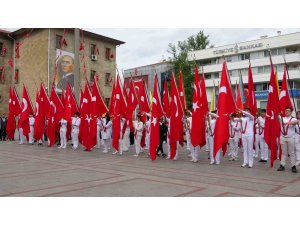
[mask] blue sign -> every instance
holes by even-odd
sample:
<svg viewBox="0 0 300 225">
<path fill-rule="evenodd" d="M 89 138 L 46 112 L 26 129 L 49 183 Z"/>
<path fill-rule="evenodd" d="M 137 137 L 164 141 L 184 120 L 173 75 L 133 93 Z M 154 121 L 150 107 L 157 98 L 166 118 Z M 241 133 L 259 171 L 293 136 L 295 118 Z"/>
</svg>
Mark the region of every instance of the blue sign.
<svg viewBox="0 0 300 225">
<path fill-rule="evenodd" d="M 255 93 L 256 99 L 267 99 L 268 97 L 268 91 L 256 91 Z M 300 97 L 300 89 L 294 89 L 289 91 L 290 97 Z M 293 96 L 292 94 L 293 92 Z"/>
</svg>

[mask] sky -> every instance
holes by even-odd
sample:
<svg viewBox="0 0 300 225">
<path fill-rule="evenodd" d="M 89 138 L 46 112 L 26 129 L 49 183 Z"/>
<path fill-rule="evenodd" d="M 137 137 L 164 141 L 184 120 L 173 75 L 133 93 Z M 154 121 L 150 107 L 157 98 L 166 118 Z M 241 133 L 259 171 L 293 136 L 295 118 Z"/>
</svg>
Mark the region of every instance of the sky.
<svg viewBox="0 0 300 225">
<path fill-rule="evenodd" d="M 167 51 L 169 42 L 175 44 L 179 41 L 183 41 L 192 35 L 196 35 L 200 30 L 204 30 L 204 34 L 209 36 L 209 40 L 215 47 L 229 44 L 258 39 L 263 35 L 273 36 L 277 35 L 277 31 L 281 31 L 284 34 L 295 32 L 300 32 L 300 28 L 218 28 L 161 28 L 157 29 L 153 28 L 119 28 L 111 29 L 107 28 L 105 29 L 87 29 L 87 30 L 106 36 L 126 42 L 126 43 L 118 47 L 117 48 L 117 66 L 119 70 L 123 70 L 155 63 L 159 62 L 170 57 L 170 55 Z"/>
</svg>

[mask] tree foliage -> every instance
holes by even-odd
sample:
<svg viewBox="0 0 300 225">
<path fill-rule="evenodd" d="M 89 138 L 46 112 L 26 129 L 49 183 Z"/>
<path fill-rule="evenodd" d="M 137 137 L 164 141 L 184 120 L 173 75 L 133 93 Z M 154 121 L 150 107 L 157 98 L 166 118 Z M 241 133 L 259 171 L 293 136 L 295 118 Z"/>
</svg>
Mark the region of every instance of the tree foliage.
<svg viewBox="0 0 300 225">
<path fill-rule="evenodd" d="M 205 49 L 209 46 L 210 42 L 209 39 L 209 35 L 205 35 L 203 30 L 200 30 L 197 34 L 189 37 L 183 41 L 178 41 L 176 45 L 172 43 L 169 43 L 168 53 L 172 54 L 169 60 L 175 73 L 177 79 L 178 81 L 179 71 L 182 70 L 186 98 L 187 106 L 190 110 L 192 103 L 193 86 L 194 76 L 194 67 L 195 61 L 188 61 L 188 53 L 192 51 L 200 50 Z"/>
</svg>

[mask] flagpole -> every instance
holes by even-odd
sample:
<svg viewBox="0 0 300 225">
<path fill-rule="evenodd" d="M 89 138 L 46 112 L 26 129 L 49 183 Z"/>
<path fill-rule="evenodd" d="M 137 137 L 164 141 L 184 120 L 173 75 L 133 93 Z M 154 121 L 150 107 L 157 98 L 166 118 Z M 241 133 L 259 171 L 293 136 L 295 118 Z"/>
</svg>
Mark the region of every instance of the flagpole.
<svg viewBox="0 0 300 225">
<path fill-rule="evenodd" d="M 291 88 L 291 81 L 289 76 L 288 67 L 287 62 L 286 64 L 285 53 L 283 56 L 286 70 L 288 79 L 288 84 L 290 87 L 292 98 L 295 112 L 296 110 L 296 106 L 294 98 L 293 91 Z"/>
</svg>

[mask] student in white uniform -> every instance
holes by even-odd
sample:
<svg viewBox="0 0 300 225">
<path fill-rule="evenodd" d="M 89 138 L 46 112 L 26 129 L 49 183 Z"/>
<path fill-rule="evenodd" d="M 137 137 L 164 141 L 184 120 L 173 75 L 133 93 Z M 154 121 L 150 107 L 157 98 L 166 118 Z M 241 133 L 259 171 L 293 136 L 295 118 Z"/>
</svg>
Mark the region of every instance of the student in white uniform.
<svg viewBox="0 0 300 225">
<path fill-rule="evenodd" d="M 238 158 L 238 150 L 239 134 L 241 126 L 239 121 L 235 121 L 234 119 L 238 118 L 238 115 L 234 113 L 233 113 L 229 122 L 229 148 L 230 156 L 229 161 L 236 161 Z"/>
<path fill-rule="evenodd" d="M 33 138 L 34 134 L 34 127 L 35 119 L 33 113 L 30 113 L 29 116 L 30 134 L 29 132 L 29 144 L 32 144 L 33 146 L 34 142 L 34 136 Z"/>
<path fill-rule="evenodd" d="M 120 126 L 120 131 L 119 146 L 119 152 L 115 150 L 113 154 L 117 154 L 118 153 L 119 155 L 123 155 L 124 149 L 125 149 L 124 136 L 125 131 L 126 127 L 124 126 L 127 126 L 127 120 L 122 116 L 124 115 L 121 115 Z"/>
<path fill-rule="evenodd" d="M 281 125 L 281 130 L 280 143 L 282 151 L 280 166 L 277 170 L 278 171 L 283 171 L 285 170 L 286 160 L 289 154 L 291 166 L 291 170 L 293 173 L 297 173 L 296 165 L 295 152 L 295 130 L 297 123 L 299 126 L 299 120 L 291 116 L 292 112 L 292 108 L 288 107 L 286 107 L 285 112 L 285 117 L 281 117 L 281 115 L 277 115 Z"/>
<path fill-rule="evenodd" d="M 124 146 L 123 150 L 124 152 L 128 151 L 128 149 L 130 145 L 130 127 L 129 120 L 126 120 L 126 127 L 125 132 L 123 136 L 123 146 Z"/>
<path fill-rule="evenodd" d="M 111 145 L 112 129 L 112 122 L 108 113 L 107 112 L 104 119 L 102 119 L 102 125 L 103 125 L 101 133 L 103 141 L 104 147 L 103 153 L 108 153 L 108 149 L 109 150 L 111 149 Z"/>
<path fill-rule="evenodd" d="M 297 161 L 296 160 L 296 165 L 300 165 L 300 112 L 299 110 L 296 114 L 296 117 L 299 122 L 296 126 L 295 144 L 296 159 Z"/>
<path fill-rule="evenodd" d="M 147 113 L 147 120 L 145 124 L 144 125 L 146 132 L 145 141 L 145 145 L 144 149 L 148 150 L 149 149 L 149 145 L 150 139 L 149 140 L 150 136 L 149 137 L 150 133 L 150 120 L 151 114 L 148 115 Z"/>
<path fill-rule="evenodd" d="M 269 157 L 268 150 L 268 146 L 265 141 L 264 137 L 265 119 L 266 115 L 266 111 L 267 110 L 263 109 L 261 111 L 261 117 L 260 115 L 257 119 L 257 121 L 258 131 L 257 129 L 258 139 L 259 147 L 261 155 L 261 160 L 260 158 L 259 162 L 264 162 L 265 164 L 268 160 L 268 155 Z"/>
<path fill-rule="evenodd" d="M 190 134 L 191 128 L 191 123 L 192 119 L 191 115 L 189 111 L 186 111 L 185 117 L 184 119 L 185 131 L 186 141 L 187 145 L 188 157 L 192 157 L 192 154 L 191 149 L 194 147 L 191 144 L 191 138 Z M 194 161 L 193 159 L 190 161 Z"/>
<path fill-rule="evenodd" d="M 198 162 L 199 158 L 199 146 L 194 147 L 190 142 L 190 149 L 191 157 L 192 159 L 190 161 L 195 163 Z M 189 133 L 192 128 L 192 118 L 191 116 L 187 118 L 187 122 L 189 126 L 189 130 L 189 132 L 188 130 Z"/>
<path fill-rule="evenodd" d="M 135 120 L 134 122 L 135 134 L 135 146 L 136 154 L 133 156 L 138 157 L 140 152 L 141 152 L 141 141 L 143 129 L 143 123 L 141 121 L 141 116 L 139 115 L 138 114 L 136 122 Z"/>
<path fill-rule="evenodd" d="M 252 168 L 253 166 L 254 156 L 253 158 L 254 151 L 253 151 L 254 131 L 254 120 L 255 118 L 251 115 L 250 111 L 251 112 L 249 108 L 246 108 L 245 111 L 242 111 L 243 115 L 244 116 L 239 119 L 241 123 L 242 142 L 243 146 L 243 155 L 244 161 L 241 167 L 245 167 L 248 166 L 248 168 Z"/>
<path fill-rule="evenodd" d="M 57 148 L 61 148 L 65 149 L 67 145 L 67 139 L 66 135 L 67 131 L 67 120 L 66 120 L 62 118 L 60 121 L 60 143 L 61 145 Z"/>
<path fill-rule="evenodd" d="M 220 157 L 221 151 L 218 151 L 215 158 L 214 158 L 213 154 L 214 150 L 214 134 L 216 122 L 216 117 L 217 119 L 218 115 L 214 113 L 216 113 L 216 111 L 211 111 L 213 112 L 208 112 L 207 118 L 208 122 L 208 133 L 209 137 L 208 139 L 209 143 L 210 157 L 210 165 L 214 164 L 219 165 L 220 163 Z"/>
<path fill-rule="evenodd" d="M 103 127 L 101 117 L 98 117 L 97 120 L 97 132 L 96 137 L 97 135 L 97 141 L 96 148 L 100 149 L 101 145 L 101 137 L 100 139 L 101 128 Z"/>
<path fill-rule="evenodd" d="M 79 119 L 79 114 L 80 113 L 76 112 L 74 113 L 74 117 L 72 117 L 72 130 L 71 134 L 73 147 L 72 146 L 73 150 L 75 150 L 78 148 L 78 144 L 79 142 L 78 141 L 79 129 L 81 121 L 80 117 Z"/>
</svg>

